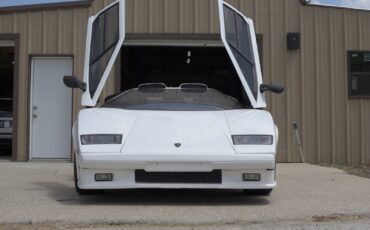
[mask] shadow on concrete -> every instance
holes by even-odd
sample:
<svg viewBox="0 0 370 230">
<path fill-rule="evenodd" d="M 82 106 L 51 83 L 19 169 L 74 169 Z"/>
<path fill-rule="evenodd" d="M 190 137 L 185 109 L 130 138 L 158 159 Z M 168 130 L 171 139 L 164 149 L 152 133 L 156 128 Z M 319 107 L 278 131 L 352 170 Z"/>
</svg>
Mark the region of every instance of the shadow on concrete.
<svg viewBox="0 0 370 230">
<path fill-rule="evenodd" d="M 101 194 L 95 195 L 78 195 L 72 183 L 68 186 L 62 183 L 56 182 L 36 182 L 36 185 L 41 188 L 49 191 L 48 195 L 53 199 L 58 202 L 65 205 L 126 205 L 139 206 L 146 205 L 159 206 L 163 205 L 172 206 L 225 206 L 225 205 L 236 206 L 246 205 L 253 206 L 262 206 L 270 204 L 268 197 L 262 197 L 245 195 L 241 190 L 217 190 L 185 189 L 140 189 L 114 190 L 106 191 Z"/>
</svg>

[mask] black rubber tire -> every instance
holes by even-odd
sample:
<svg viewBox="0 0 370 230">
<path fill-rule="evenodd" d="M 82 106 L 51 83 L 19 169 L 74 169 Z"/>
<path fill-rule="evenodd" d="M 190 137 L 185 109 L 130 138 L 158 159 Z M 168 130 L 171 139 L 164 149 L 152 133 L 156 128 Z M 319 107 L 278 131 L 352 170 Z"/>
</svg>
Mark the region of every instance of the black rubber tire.
<svg viewBox="0 0 370 230">
<path fill-rule="evenodd" d="M 74 156 L 74 181 L 76 192 L 81 195 L 93 195 L 100 194 L 104 192 L 104 190 L 94 190 L 86 189 L 82 189 L 78 187 L 78 181 L 77 170 L 76 159 Z"/>
<path fill-rule="evenodd" d="M 243 190 L 244 194 L 247 195 L 264 196 L 269 196 L 271 193 L 273 189 L 247 189 Z"/>
</svg>

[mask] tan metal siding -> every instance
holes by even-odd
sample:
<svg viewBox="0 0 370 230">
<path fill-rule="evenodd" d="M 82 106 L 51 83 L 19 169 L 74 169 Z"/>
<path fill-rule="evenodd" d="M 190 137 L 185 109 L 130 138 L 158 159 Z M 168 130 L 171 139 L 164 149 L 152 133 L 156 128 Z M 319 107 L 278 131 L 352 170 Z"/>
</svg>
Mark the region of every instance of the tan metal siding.
<svg viewBox="0 0 370 230">
<path fill-rule="evenodd" d="M 152 1 L 148 0 L 126 0 L 126 29 L 127 33 L 219 33 L 217 2 L 216 0 L 156 0 Z"/>
</svg>

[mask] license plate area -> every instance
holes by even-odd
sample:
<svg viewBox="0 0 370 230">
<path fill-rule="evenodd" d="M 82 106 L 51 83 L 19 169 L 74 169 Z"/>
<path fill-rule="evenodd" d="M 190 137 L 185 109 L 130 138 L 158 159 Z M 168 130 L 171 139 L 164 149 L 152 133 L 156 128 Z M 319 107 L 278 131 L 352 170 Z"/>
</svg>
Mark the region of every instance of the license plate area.
<svg viewBox="0 0 370 230">
<path fill-rule="evenodd" d="M 222 184 L 222 174 L 221 170 L 214 170 L 210 172 L 147 172 L 144 170 L 135 170 L 135 183 L 173 183 L 196 184 L 204 184 L 202 183 L 211 184 Z"/>
</svg>

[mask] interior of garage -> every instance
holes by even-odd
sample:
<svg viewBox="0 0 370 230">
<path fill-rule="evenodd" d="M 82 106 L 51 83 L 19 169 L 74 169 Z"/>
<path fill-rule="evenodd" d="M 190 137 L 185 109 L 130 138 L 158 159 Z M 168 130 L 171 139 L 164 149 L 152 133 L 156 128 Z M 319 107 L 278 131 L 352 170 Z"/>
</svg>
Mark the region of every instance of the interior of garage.
<svg viewBox="0 0 370 230">
<path fill-rule="evenodd" d="M 13 88 L 14 64 L 14 46 L 0 46 L 0 158 L 10 158 L 12 153 L 12 138 L 13 116 Z"/>
<path fill-rule="evenodd" d="M 221 47 L 203 47 L 165 46 L 125 46 L 122 51 L 122 59 L 121 71 L 122 75 L 121 84 L 121 91 L 136 87 L 140 84 L 147 83 L 163 83 L 169 87 L 177 87 L 184 83 L 199 83 L 207 85 L 210 88 L 216 89 L 232 97 L 237 99 L 245 105 L 249 107 L 250 103 L 244 92 L 239 78 L 225 48 Z"/>
</svg>

